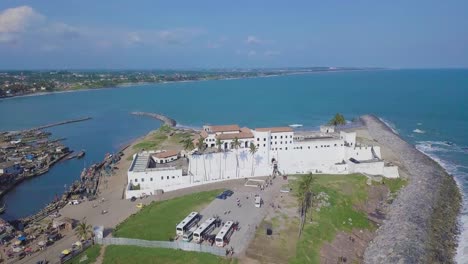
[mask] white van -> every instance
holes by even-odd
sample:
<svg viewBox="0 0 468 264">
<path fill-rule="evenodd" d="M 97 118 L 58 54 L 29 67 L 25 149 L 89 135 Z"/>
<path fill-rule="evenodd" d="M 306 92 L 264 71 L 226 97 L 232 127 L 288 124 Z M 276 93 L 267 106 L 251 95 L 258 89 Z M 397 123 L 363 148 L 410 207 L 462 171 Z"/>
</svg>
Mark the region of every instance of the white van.
<svg viewBox="0 0 468 264">
<path fill-rule="evenodd" d="M 258 195 L 256 195 L 255 198 L 255 207 L 260 208 L 261 206 L 262 200 L 260 196 Z"/>
<path fill-rule="evenodd" d="M 183 241 L 190 242 L 192 240 L 194 231 L 195 231 L 197 227 L 195 226 L 193 226 L 189 231 L 185 232 L 182 238 Z"/>
<path fill-rule="evenodd" d="M 69 203 L 69 205 L 76 205 L 80 204 L 80 201 L 76 200 L 71 200 Z"/>
</svg>

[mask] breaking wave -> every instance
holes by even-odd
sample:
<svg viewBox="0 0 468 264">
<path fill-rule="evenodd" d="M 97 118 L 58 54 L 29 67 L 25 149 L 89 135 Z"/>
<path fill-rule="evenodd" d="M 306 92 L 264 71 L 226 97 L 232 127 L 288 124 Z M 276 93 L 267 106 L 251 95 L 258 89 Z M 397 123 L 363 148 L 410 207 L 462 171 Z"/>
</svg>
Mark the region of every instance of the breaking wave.
<svg viewBox="0 0 468 264">
<path fill-rule="evenodd" d="M 420 133 L 421 134 L 425 133 L 425 131 L 420 129 L 414 129 L 413 132 L 416 133 Z"/>
<path fill-rule="evenodd" d="M 395 134 L 399 135 L 399 133 L 396 128 L 396 125 L 389 121 L 383 118 L 380 118 L 379 116 L 380 121 L 381 121 L 387 125 Z"/>
<path fill-rule="evenodd" d="M 464 152 L 464 149 L 453 144 L 441 141 L 421 141 L 416 143 L 416 148 L 431 158 L 444 168 L 449 174 L 453 176 L 457 184 L 461 191 L 463 198 L 463 206 L 460 218 L 460 223 L 461 233 L 459 237 L 457 254 L 455 259 L 457 263 L 468 263 L 468 198 L 465 193 L 468 189 L 468 167 L 463 165 L 456 164 L 441 157 L 441 154 L 449 152 Z"/>
</svg>

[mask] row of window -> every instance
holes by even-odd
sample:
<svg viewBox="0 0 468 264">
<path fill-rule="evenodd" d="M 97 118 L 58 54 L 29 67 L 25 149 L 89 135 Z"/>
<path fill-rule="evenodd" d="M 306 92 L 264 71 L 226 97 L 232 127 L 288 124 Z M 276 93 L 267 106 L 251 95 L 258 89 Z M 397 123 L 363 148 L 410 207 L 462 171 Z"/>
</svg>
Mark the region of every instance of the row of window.
<svg viewBox="0 0 468 264">
<path fill-rule="evenodd" d="M 170 178 L 175 179 L 175 176 L 166 176 L 166 179 L 169 180 Z M 145 180 L 145 178 L 141 178 L 141 182 L 144 182 Z M 164 176 L 161 176 L 161 180 L 164 180 Z M 152 178 L 151 176 L 150 181 L 153 181 L 153 177 Z M 138 182 L 138 179 L 135 179 L 135 182 Z M 178 178 L 181 176 L 177 176 Z"/>
<path fill-rule="evenodd" d="M 275 137 L 271 136 L 271 139 L 277 139 L 278 136 L 273 136 Z M 284 139 L 283 138 L 282 134 L 280 137 L 280 139 Z M 287 135 L 285 136 L 284 137 L 286 139 L 289 137 Z M 291 136 L 290 134 L 289 138 L 293 138 L 292 134 Z M 257 138 L 257 141 L 260 141 L 260 138 Z M 263 138 L 263 141 L 266 141 L 266 138 Z"/>
<path fill-rule="evenodd" d="M 331 147 L 331 145 L 320 145 L 320 148 L 327 148 Z M 300 147 L 296 147 L 293 149 L 303 149 L 303 147 L 301 146 Z M 334 144 L 334 147 L 337 147 L 338 145 L 339 144 Z M 308 146 L 308 149 L 311 149 L 311 146 Z M 315 148 L 318 148 L 318 146 L 315 146 Z M 343 146 L 343 144 L 340 145 Z"/>
<path fill-rule="evenodd" d="M 271 148 L 271 150 L 278 150 L 278 148 Z M 285 146 L 285 150 L 288 150 L 287 146 L 286 148 Z M 280 150 L 282 150 L 281 146 L 279 149 Z"/>
</svg>

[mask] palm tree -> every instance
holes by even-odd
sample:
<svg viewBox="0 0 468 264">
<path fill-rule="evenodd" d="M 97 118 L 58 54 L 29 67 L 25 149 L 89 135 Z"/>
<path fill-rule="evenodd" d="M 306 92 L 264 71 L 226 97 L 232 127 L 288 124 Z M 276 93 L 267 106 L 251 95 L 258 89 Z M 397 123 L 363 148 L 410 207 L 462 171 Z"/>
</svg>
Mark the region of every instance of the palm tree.
<svg viewBox="0 0 468 264">
<path fill-rule="evenodd" d="M 91 238 L 93 234 L 92 227 L 91 225 L 87 224 L 85 220 L 83 219 L 77 226 L 75 230 L 75 235 L 81 240 L 87 240 Z"/>
<path fill-rule="evenodd" d="M 241 145 L 241 143 L 237 137 L 235 137 L 232 143 L 231 143 L 233 148 L 234 147 L 236 151 L 236 179 L 238 176 L 239 164 L 238 153 L 238 149 Z"/>
<path fill-rule="evenodd" d="M 255 160 L 254 158 L 255 154 L 258 150 L 257 146 L 253 143 L 251 141 L 250 146 L 250 151 L 249 149 L 251 156 L 252 154 L 252 171 L 251 176 L 254 176 L 254 160 Z"/>
<path fill-rule="evenodd" d="M 205 156 L 202 152 L 204 151 L 205 147 L 204 139 L 201 135 L 199 139 L 198 138 L 197 147 L 199 152 L 200 152 L 203 157 L 204 169 L 204 178 L 205 182 L 207 180 L 206 169 Z"/>
<path fill-rule="evenodd" d="M 216 143 L 215 143 L 218 148 L 218 153 L 221 152 L 222 141 L 218 138 L 216 139 Z M 219 178 L 221 178 L 221 172 L 222 174 L 221 166 L 221 162 L 222 162 L 221 158 L 221 154 L 219 154 L 220 159 L 219 157 L 220 162 L 219 167 Z"/>
<path fill-rule="evenodd" d="M 313 184 L 315 180 L 312 173 L 310 173 L 307 175 L 302 176 L 299 182 L 298 187 L 297 196 L 299 208 L 301 216 L 301 220 L 299 232 L 299 236 L 300 238 L 304 225 L 304 224 L 306 217 L 307 212 L 311 205 L 313 196 L 312 190 Z"/>
<path fill-rule="evenodd" d="M 189 151 L 193 149 L 195 148 L 193 147 L 195 147 L 192 139 L 191 138 L 187 138 L 180 141 L 180 143 L 182 143 L 184 150 Z"/>
</svg>

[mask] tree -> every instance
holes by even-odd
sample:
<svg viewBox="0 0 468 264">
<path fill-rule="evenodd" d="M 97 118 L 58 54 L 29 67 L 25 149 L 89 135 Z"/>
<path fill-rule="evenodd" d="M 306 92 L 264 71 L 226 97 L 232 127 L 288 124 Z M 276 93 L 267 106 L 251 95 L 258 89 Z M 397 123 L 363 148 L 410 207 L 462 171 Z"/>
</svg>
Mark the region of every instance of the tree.
<svg viewBox="0 0 468 264">
<path fill-rule="evenodd" d="M 200 137 L 197 142 L 197 145 L 198 151 L 202 152 L 205 148 L 204 138 L 200 136 Z"/>
<path fill-rule="evenodd" d="M 87 222 L 83 219 L 77 226 L 75 230 L 75 235 L 81 240 L 86 240 L 91 238 L 93 234 L 92 227 L 91 225 L 87 224 Z"/>
<path fill-rule="evenodd" d="M 232 143 L 231 142 L 233 148 L 236 150 L 236 179 L 238 176 L 239 164 L 238 153 L 238 149 L 241 145 L 241 143 L 237 137 L 235 137 Z"/>
<path fill-rule="evenodd" d="M 221 178 L 222 171 L 221 168 L 221 163 L 222 161 L 221 157 L 221 153 L 220 155 L 219 152 L 221 152 L 222 141 L 218 138 L 216 139 L 216 143 L 215 143 L 218 148 L 218 152 L 220 162 L 219 167 L 219 178 Z"/>
<path fill-rule="evenodd" d="M 181 144 L 182 142 L 183 148 L 187 151 L 191 151 L 195 147 L 192 139 L 191 138 L 187 138 L 185 139 L 180 141 Z"/>
<path fill-rule="evenodd" d="M 346 121 L 343 115 L 339 113 L 337 113 L 329 122 L 329 123 L 327 124 L 336 126 L 339 125 L 345 125 L 346 123 Z"/>
<path fill-rule="evenodd" d="M 252 154 L 252 169 L 251 176 L 254 176 L 254 160 L 255 160 L 254 158 L 255 154 L 258 150 L 257 146 L 253 143 L 251 141 L 250 146 L 250 151 L 249 149 L 251 156 Z"/>
<path fill-rule="evenodd" d="M 315 179 L 312 173 L 310 173 L 307 175 L 302 176 L 298 184 L 297 196 L 298 202 L 301 218 L 299 233 L 300 237 L 304 226 L 304 223 L 306 218 L 307 212 L 311 205 L 313 196 L 312 190 Z"/>
</svg>

